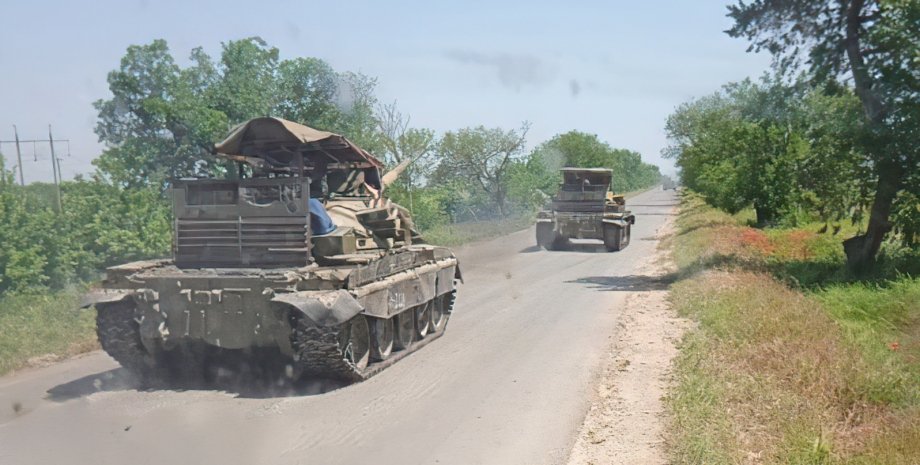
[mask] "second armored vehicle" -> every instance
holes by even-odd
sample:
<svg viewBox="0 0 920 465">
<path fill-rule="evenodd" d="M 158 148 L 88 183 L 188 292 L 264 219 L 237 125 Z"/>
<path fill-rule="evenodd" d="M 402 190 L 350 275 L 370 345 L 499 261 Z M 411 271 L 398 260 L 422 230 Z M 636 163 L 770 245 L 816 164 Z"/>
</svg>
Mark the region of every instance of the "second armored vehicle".
<svg viewBox="0 0 920 465">
<path fill-rule="evenodd" d="M 624 196 L 613 193 L 610 189 L 612 170 L 599 168 L 563 168 L 561 172 L 563 179 L 558 192 L 549 205 L 537 214 L 536 235 L 537 244 L 549 250 L 565 249 L 569 244 L 569 239 L 592 239 L 601 240 L 608 251 L 619 251 L 629 244 L 631 233 L 631 225 L 635 223 L 635 216 L 626 209 Z"/>
<path fill-rule="evenodd" d="M 667 176 L 663 176 L 662 179 L 662 189 L 665 190 L 676 190 L 677 186 L 677 184 L 672 178 Z"/>
<path fill-rule="evenodd" d="M 173 258 L 130 263 L 109 268 L 102 288 L 88 295 L 85 304 L 97 307 L 97 332 L 103 349 L 121 364 L 147 380 L 206 373 L 209 362 L 231 351 L 266 353 L 284 361 L 284 373 L 293 380 L 305 375 L 360 381 L 442 335 L 453 308 L 456 281 L 461 278 L 457 260 L 448 248 L 426 245 L 415 230 L 407 211 L 381 195 L 399 170 L 380 176 L 381 162 L 343 137 L 276 118 L 258 118 L 236 127 L 214 151 L 234 166 L 228 179 L 178 180 L 171 185 L 174 215 Z"/>
</svg>

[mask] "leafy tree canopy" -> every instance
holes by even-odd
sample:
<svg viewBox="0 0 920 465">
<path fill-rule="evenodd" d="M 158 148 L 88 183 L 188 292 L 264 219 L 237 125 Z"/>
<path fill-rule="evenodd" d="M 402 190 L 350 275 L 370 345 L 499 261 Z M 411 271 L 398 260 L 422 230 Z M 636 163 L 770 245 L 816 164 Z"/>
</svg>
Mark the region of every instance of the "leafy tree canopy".
<svg viewBox="0 0 920 465">
<path fill-rule="evenodd" d="M 660 179 L 661 175 L 657 166 L 643 162 L 639 153 L 624 149 L 613 148 L 609 144 L 598 139 L 596 135 L 575 131 L 571 131 L 557 136 L 535 148 L 535 155 L 543 160 L 557 183 L 559 174 L 554 171 L 562 167 L 609 168 L 613 170 L 612 186 L 614 190 L 625 192 L 653 185 Z"/>
<path fill-rule="evenodd" d="M 863 271 L 872 266 L 884 238 L 892 229 L 904 230 L 901 220 L 910 216 L 900 213 L 915 206 L 904 203 L 916 198 L 920 188 L 912 174 L 920 170 L 920 150 L 916 141 L 920 131 L 920 2 L 913 0 L 755 0 L 750 2 L 740 1 L 729 9 L 729 15 L 736 23 L 727 33 L 750 40 L 752 50 L 767 50 L 775 57 L 775 67 L 782 72 L 807 71 L 813 83 L 821 85 L 829 81 L 838 81 L 845 86 L 850 86 L 861 103 L 867 136 L 863 141 L 864 164 L 870 167 L 875 180 L 866 231 L 844 242 L 844 246 L 851 268 Z"/>
<path fill-rule="evenodd" d="M 322 60 L 315 58 L 279 59 L 279 50 L 255 37 L 224 43 L 219 61 L 215 61 L 200 48 L 193 49 L 190 55 L 191 66 L 183 68 L 177 65 L 165 41 L 156 40 L 149 44 L 129 47 L 118 68 L 109 74 L 108 81 L 112 97 L 94 103 L 100 117 L 95 131 L 107 148 L 94 163 L 102 174 L 118 184 L 126 186 L 161 186 L 170 178 L 222 173 L 226 168 L 209 156 L 214 143 L 220 140 L 232 126 L 254 117 L 275 116 L 306 123 L 318 128 L 346 134 L 357 143 L 372 151 L 382 147 L 373 113 L 375 80 L 361 74 L 337 72 Z"/>
</svg>

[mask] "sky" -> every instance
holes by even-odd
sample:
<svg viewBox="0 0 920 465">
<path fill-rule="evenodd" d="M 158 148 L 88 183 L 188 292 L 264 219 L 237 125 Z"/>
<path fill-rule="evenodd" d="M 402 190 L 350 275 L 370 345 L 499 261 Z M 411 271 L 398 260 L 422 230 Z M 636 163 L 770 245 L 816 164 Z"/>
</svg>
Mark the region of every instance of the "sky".
<svg viewBox="0 0 920 465">
<path fill-rule="evenodd" d="M 397 102 L 400 111 L 411 116 L 411 125 L 443 132 L 470 126 L 516 128 L 529 121 L 528 146 L 533 147 L 557 134 L 574 129 L 595 134 L 613 146 L 638 151 L 645 161 L 659 165 L 666 174 L 674 173 L 672 160 L 662 159 L 659 152 L 668 144 L 664 129 L 666 118 L 682 102 L 714 92 L 724 83 L 761 75 L 769 67 L 770 57 L 746 52 L 747 43 L 723 33 L 732 23 L 725 15 L 729 0 L 641 1 L 356 1 L 207 1 L 139 0 L 53 1 L 31 0 L 4 4 L 0 43 L 0 140 L 12 140 L 14 123 L 21 139 L 47 139 L 49 123 L 56 139 L 69 139 L 69 144 L 55 144 L 65 179 L 94 170 L 91 160 L 104 150 L 93 131 L 97 115 L 91 103 L 110 96 L 105 76 L 118 65 L 128 46 L 165 38 L 178 62 L 184 66 L 192 48 L 201 46 L 213 57 L 219 57 L 222 42 L 257 35 L 280 50 L 281 58 L 320 57 L 340 71 L 358 71 L 378 78 L 377 95 L 381 102 Z M 50 180 L 52 176 L 48 143 L 22 146 L 25 182 Z M 17 163 L 13 144 L 0 144 L 8 169 Z"/>
</svg>

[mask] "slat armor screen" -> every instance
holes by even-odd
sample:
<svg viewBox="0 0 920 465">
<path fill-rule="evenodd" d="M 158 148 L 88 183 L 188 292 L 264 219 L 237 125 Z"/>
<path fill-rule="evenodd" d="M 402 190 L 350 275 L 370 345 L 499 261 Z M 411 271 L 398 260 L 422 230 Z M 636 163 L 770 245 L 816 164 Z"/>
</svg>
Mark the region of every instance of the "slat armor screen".
<svg viewBox="0 0 920 465">
<path fill-rule="evenodd" d="M 273 178 L 235 181 L 214 181 L 210 180 L 180 181 L 173 185 L 174 210 L 176 218 L 174 252 L 178 266 L 191 267 L 304 266 L 309 262 L 309 205 L 306 196 L 309 192 L 308 178 Z"/>
</svg>

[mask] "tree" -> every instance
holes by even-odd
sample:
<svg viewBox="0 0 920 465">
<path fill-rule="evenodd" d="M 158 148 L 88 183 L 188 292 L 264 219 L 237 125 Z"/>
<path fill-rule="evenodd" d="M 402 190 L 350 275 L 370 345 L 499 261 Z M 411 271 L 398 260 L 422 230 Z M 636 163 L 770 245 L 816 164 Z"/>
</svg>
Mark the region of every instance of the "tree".
<svg viewBox="0 0 920 465">
<path fill-rule="evenodd" d="M 516 160 L 509 169 L 508 186 L 509 198 L 522 207 L 527 211 L 534 211 L 542 206 L 555 192 L 560 180 L 558 170 L 560 166 L 552 160 L 545 159 L 546 152 L 535 150 L 523 160 Z"/>
<path fill-rule="evenodd" d="M 222 51 L 220 65 L 218 69 L 220 78 L 206 91 L 211 94 L 210 102 L 225 115 L 230 122 L 235 124 L 257 117 L 270 116 L 277 99 L 283 98 L 277 92 L 276 72 L 278 67 L 279 49 L 269 46 L 262 38 L 254 37 L 236 41 L 232 41 L 222 44 Z"/>
<path fill-rule="evenodd" d="M 195 163 L 182 156 L 182 133 L 186 132 L 169 115 L 175 87 L 181 82 L 179 69 L 169 52 L 166 41 L 156 40 L 149 45 L 129 47 L 118 70 L 109 73 L 108 80 L 113 96 L 111 100 L 99 100 L 93 104 L 99 112 L 99 120 L 96 126 L 97 136 L 109 146 L 94 163 L 117 182 L 130 186 L 143 185 L 150 179 L 163 180 L 172 172 L 194 172 Z"/>
<path fill-rule="evenodd" d="M 796 194 L 797 170 L 807 152 L 807 145 L 796 119 L 801 96 L 797 89 L 765 77 L 760 85 L 747 80 L 725 85 L 720 92 L 682 105 L 668 119 L 665 129 L 673 144 L 664 151 L 665 156 L 676 158 L 686 185 L 704 194 L 709 203 L 733 213 L 753 204 L 759 226 L 773 223 L 792 209 Z"/>
<path fill-rule="evenodd" d="M 660 173 L 657 167 L 643 162 L 639 153 L 630 150 L 614 148 L 594 135 L 577 131 L 572 131 L 558 135 L 537 147 L 534 152 L 540 159 L 545 161 L 553 171 L 561 167 L 608 168 L 613 170 L 612 186 L 614 190 L 625 192 L 654 185 L 660 178 Z M 559 173 L 551 173 L 555 178 Z"/>
<path fill-rule="evenodd" d="M 420 186 L 423 178 L 431 172 L 430 161 L 437 145 L 434 131 L 422 128 L 409 128 L 411 117 L 401 113 L 398 109 L 395 102 L 378 106 L 376 119 L 382 143 L 385 148 L 382 156 L 391 169 L 404 162 L 409 163 L 402 174 L 401 179 L 406 188 L 409 200 L 409 209 L 414 211 L 414 203 L 412 194 L 413 186 Z"/>
<path fill-rule="evenodd" d="M 339 117 L 339 111 L 335 104 L 336 95 L 338 91 L 338 76 L 334 69 L 325 61 L 315 58 L 297 58 L 283 61 L 278 68 L 276 88 L 277 95 L 273 98 L 277 102 L 272 113 L 282 118 L 318 127 L 334 127 Z"/>
<path fill-rule="evenodd" d="M 210 155 L 214 146 L 232 126 L 254 117 L 277 116 L 308 124 L 314 127 L 344 134 L 370 152 L 383 150 L 373 113 L 375 80 L 361 74 L 336 72 L 325 62 L 316 58 L 279 59 L 279 50 L 256 37 L 223 43 L 220 61 L 216 63 L 200 48 L 193 49 L 190 56 L 192 65 L 183 69 L 176 64 L 165 41 L 156 40 L 149 44 L 129 47 L 118 69 L 109 73 L 108 80 L 112 98 L 93 103 L 100 115 L 95 131 L 107 148 L 94 163 L 102 174 L 119 185 L 129 187 L 157 186 L 163 188 L 168 179 L 189 176 L 226 174 L 228 165 Z"/>
<path fill-rule="evenodd" d="M 520 129 L 506 131 L 499 128 L 487 128 L 480 126 L 473 128 L 466 128 L 446 133 L 442 138 L 438 148 L 439 158 L 438 176 L 443 182 L 455 176 L 477 185 L 490 199 L 502 217 L 506 217 L 509 212 L 507 203 L 509 170 L 515 158 L 519 157 L 523 152 L 529 125 L 525 122 Z"/>
<path fill-rule="evenodd" d="M 908 181 L 907 174 L 920 168 L 920 158 L 917 154 L 916 137 L 920 122 L 916 109 L 920 104 L 920 67 L 916 64 L 920 51 L 920 2 L 909 0 L 878 1 L 868 0 L 755 0 L 749 3 L 740 2 L 729 8 L 729 16 L 736 22 L 728 32 L 732 37 L 744 37 L 752 43 L 751 50 L 767 50 L 776 58 L 775 65 L 780 71 L 807 67 L 814 81 L 819 83 L 842 78 L 851 79 L 854 93 L 860 100 L 869 136 L 864 142 L 866 161 L 872 168 L 875 184 L 866 231 L 843 242 L 848 262 L 854 270 L 863 271 L 873 264 L 885 235 L 893 228 L 891 217 L 895 200 Z"/>
<path fill-rule="evenodd" d="M 870 202 L 873 180 L 872 168 L 865 163 L 865 154 L 861 143 L 865 129 L 861 116 L 860 102 L 851 90 L 835 86 L 829 88 L 812 90 L 802 99 L 800 112 L 802 137 L 809 142 L 809 150 L 798 166 L 795 175 L 800 192 L 797 197 L 804 209 L 816 212 L 820 219 L 826 222 L 838 223 L 849 217 L 858 221 L 862 219 L 864 208 Z"/>
<path fill-rule="evenodd" d="M 371 153 L 381 153 L 385 150 L 377 126 L 377 120 L 375 114 L 375 108 L 378 102 L 374 92 L 377 84 L 376 79 L 360 73 L 348 72 L 342 72 L 337 75 L 337 91 L 335 97 L 335 104 L 340 114 L 339 119 L 328 129 L 347 135 L 349 139 Z"/>
<path fill-rule="evenodd" d="M 814 220 L 815 216 L 827 222 L 839 222 L 845 215 L 860 216 L 857 207 L 865 202 L 871 176 L 865 167 L 861 143 L 864 128 L 859 119 L 859 102 L 850 90 L 837 86 L 814 89 L 800 83 L 788 84 L 776 78 L 766 77 L 759 83 L 746 81 L 726 85 L 720 92 L 682 105 L 668 119 L 666 130 L 672 143 L 664 152 L 664 156 L 675 158 L 682 171 L 682 179 L 687 186 L 703 194 L 712 205 L 734 213 L 753 204 L 760 226 L 780 221 L 794 223 L 801 219 Z"/>
<path fill-rule="evenodd" d="M 46 184 L 34 183 L 24 187 L 13 184 L 13 174 L 7 171 L 0 157 L 0 243 L 5 244 L 0 253 L 0 294 L 7 292 L 26 292 L 51 288 L 59 289 L 75 282 L 98 279 L 98 269 L 124 261 L 164 256 L 168 252 L 172 229 L 168 206 L 157 189 L 124 189 L 96 180 L 90 181 L 78 180 L 65 182 L 61 185 L 65 208 L 61 213 L 55 212 Z"/>
</svg>

